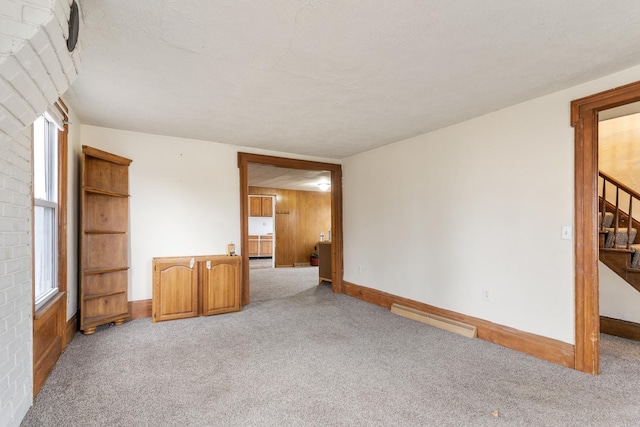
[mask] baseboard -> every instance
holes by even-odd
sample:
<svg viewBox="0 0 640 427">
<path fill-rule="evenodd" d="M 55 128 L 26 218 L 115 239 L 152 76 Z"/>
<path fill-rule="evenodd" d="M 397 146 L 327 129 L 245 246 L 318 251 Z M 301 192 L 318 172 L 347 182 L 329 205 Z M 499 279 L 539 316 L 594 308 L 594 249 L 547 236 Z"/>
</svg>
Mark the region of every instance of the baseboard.
<svg viewBox="0 0 640 427">
<path fill-rule="evenodd" d="M 373 304 L 390 309 L 392 304 L 398 304 L 432 314 L 468 324 L 476 327 L 478 337 L 496 344 L 554 363 L 571 368 L 575 368 L 575 350 L 573 345 L 550 338 L 544 337 L 487 321 L 398 296 L 381 291 L 350 283 L 345 281 L 343 285 L 343 293 Z"/>
<path fill-rule="evenodd" d="M 78 330 L 78 325 L 77 312 L 66 323 L 65 337 L 65 341 L 63 349 L 64 350 L 68 344 L 72 341 L 75 335 Z"/>
<path fill-rule="evenodd" d="M 637 341 L 640 341 L 640 324 L 632 322 L 601 316 L 600 317 L 600 332 L 603 333 Z"/>
<path fill-rule="evenodd" d="M 131 301 L 128 302 L 130 315 L 129 320 L 133 320 L 134 319 L 151 317 L 152 313 L 152 299 L 143 300 Z"/>
</svg>

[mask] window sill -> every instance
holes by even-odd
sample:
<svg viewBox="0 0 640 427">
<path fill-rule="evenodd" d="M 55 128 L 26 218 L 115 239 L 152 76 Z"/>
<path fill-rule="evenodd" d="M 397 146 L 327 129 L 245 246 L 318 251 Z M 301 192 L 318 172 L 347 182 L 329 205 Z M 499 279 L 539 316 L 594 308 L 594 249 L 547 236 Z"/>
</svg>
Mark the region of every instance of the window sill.
<svg viewBox="0 0 640 427">
<path fill-rule="evenodd" d="M 63 298 L 66 293 L 60 291 L 54 295 L 42 306 L 38 308 L 35 312 L 34 320 L 37 320 L 44 316 L 52 307 L 57 307 L 63 300 Z"/>
</svg>

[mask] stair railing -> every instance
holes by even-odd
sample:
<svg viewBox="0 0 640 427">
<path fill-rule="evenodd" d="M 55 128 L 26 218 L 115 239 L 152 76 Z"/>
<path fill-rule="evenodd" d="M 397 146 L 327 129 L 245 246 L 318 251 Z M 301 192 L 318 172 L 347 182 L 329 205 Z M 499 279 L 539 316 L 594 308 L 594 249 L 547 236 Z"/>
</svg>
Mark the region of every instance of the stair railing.
<svg viewBox="0 0 640 427">
<path fill-rule="evenodd" d="M 605 224 L 605 214 L 607 211 L 606 188 L 608 182 L 615 187 L 614 235 L 614 248 L 616 247 L 619 231 L 620 205 L 619 207 L 620 190 L 629 195 L 629 200 L 627 228 L 627 241 L 626 248 L 630 250 L 631 244 L 631 231 L 633 227 L 632 211 L 633 201 L 635 199 L 640 201 L 640 193 L 634 190 L 607 174 L 599 170 L 599 176 L 603 179 L 602 194 L 601 219 L 600 230 L 604 232 Z"/>
</svg>

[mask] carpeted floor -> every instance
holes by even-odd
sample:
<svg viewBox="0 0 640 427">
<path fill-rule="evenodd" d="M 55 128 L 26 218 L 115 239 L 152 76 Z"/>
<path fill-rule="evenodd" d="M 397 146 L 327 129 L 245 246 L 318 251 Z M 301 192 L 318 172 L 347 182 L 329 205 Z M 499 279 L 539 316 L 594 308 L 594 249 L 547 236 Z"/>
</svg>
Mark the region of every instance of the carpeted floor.
<svg viewBox="0 0 640 427">
<path fill-rule="evenodd" d="M 399 426 L 640 426 L 640 344 L 603 335 L 601 376 L 591 376 L 545 362 L 478 339 L 469 339 L 391 314 L 388 310 L 343 295 L 333 294 L 328 284 L 317 285 L 317 268 L 251 270 L 252 303 L 237 313 L 152 324 L 149 318 L 136 320 L 119 327 L 102 327 L 94 336 L 77 335 L 61 358 L 22 424 L 28 426 Z"/>
<path fill-rule="evenodd" d="M 254 258 L 249 260 L 250 269 L 258 269 L 273 268 L 273 259 L 271 258 Z"/>
</svg>

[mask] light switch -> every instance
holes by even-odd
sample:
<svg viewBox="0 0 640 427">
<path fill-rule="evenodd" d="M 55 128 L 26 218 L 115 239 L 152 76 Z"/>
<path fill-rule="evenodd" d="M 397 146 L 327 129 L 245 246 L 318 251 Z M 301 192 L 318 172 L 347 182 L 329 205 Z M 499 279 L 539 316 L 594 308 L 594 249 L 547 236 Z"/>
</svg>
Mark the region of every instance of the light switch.
<svg viewBox="0 0 640 427">
<path fill-rule="evenodd" d="M 561 239 L 566 240 L 571 240 L 572 238 L 572 227 L 570 226 L 563 226 L 562 229 L 561 235 Z"/>
</svg>

